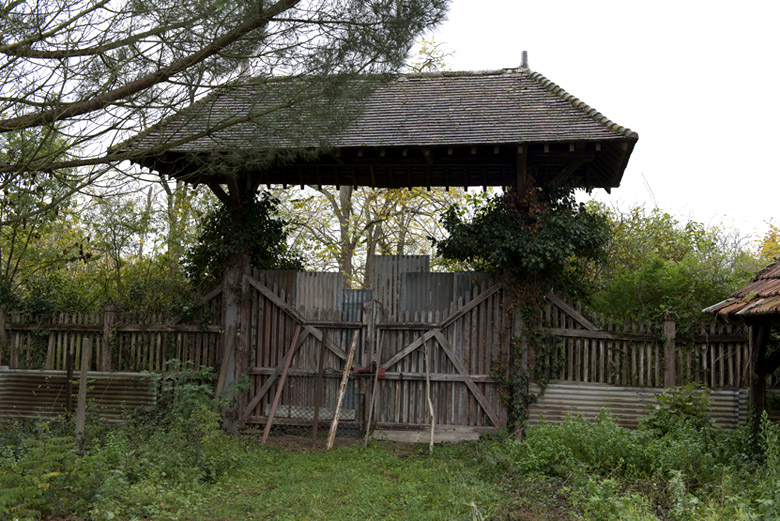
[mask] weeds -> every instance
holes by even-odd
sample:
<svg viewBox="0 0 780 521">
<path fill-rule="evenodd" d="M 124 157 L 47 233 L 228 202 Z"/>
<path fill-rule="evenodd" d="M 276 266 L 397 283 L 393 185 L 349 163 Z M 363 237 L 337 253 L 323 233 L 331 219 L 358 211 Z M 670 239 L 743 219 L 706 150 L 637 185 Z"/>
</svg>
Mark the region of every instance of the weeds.
<svg viewBox="0 0 780 521">
<path fill-rule="evenodd" d="M 634 431 L 621 428 L 605 410 L 594 423 L 572 416 L 560 425 L 542 424 L 527 427 L 523 441 L 501 432 L 480 442 L 439 446 L 431 456 L 424 450 L 379 443 L 341 448 L 333 451 L 284 450 L 261 446 L 251 437 L 235 438 L 221 432 L 206 374 L 193 374 L 184 368 L 161 381 L 161 410 L 140 414 L 114 426 L 94 419 L 89 424 L 83 452 L 75 452 L 71 425 L 63 421 L 0 423 L 0 519 L 34 520 L 63 518 L 84 520 L 307 519 L 493 519 L 633 521 L 667 520 L 744 521 L 780 519 L 780 428 L 762 418 L 759 454 L 753 453 L 748 428 L 726 432 L 713 428 L 698 390 L 682 390 L 667 394 Z"/>
</svg>

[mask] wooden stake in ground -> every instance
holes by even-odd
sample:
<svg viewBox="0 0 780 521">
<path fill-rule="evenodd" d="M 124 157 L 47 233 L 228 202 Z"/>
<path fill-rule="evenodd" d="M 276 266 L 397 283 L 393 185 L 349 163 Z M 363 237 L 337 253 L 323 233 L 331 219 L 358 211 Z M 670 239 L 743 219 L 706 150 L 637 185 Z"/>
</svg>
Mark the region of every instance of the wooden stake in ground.
<svg viewBox="0 0 780 521">
<path fill-rule="evenodd" d="M 278 406 L 291 362 L 296 349 L 298 338 L 301 331 L 301 327 L 299 324 L 295 330 L 292 342 L 288 353 L 285 360 L 285 364 L 279 380 L 277 390 L 269 415 L 267 419 L 261 443 L 266 444 L 269 435 L 275 413 Z"/>
<path fill-rule="evenodd" d="M 327 343 L 327 332 L 323 332 L 319 359 L 318 364 L 318 369 L 315 394 L 315 402 L 313 426 L 312 435 L 311 446 L 313 449 L 316 445 L 316 442 L 318 429 L 320 408 L 323 382 L 324 361 L 327 351 L 326 345 Z"/>
<path fill-rule="evenodd" d="M 373 418 L 373 411 L 376 405 L 376 394 L 378 383 L 378 378 L 382 354 L 383 339 L 384 335 L 384 330 L 383 330 L 380 337 L 377 356 L 374 369 L 375 371 L 373 382 L 372 392 L 369 407 L 365 438 L 364 443 L 364 447 L 367 447 L 368 439 L 369 439 L 371 423 Z"/>
<path fill-rule="evenodd" d="M 326 450 L 330 450 L 333 446 L 337 429 L 341 409 L 351 369 L 352 363 L 360 335 L 360 331 L 354 331 L 350 349 L 346 360 L 338 395 L 337 402 L 334 412 L 333 418 L 327 441 Z"/>
<path fill-rule="evenodd" d="M 82 349 L 77 404 L 77 408 L 75 422 L 75 440 L 78 447 L 82 440 L 85 427 L 86 397 L 87 391 L 87 373 L 90 362 L 91 346 L 91 341 L 88 339 L 84 339 L 81 348 Z"/>
<path fill-rule="evenodd" d="M 428 342 L 424 340 L 424 356 L 426 375 L 426 393 L 431 422 L 430 434 L 429 451 L 431 453 L 433 452 L 435 429 L 435 415 L 430 392 L 430 376 L 429 363 Z"/>
</svg>

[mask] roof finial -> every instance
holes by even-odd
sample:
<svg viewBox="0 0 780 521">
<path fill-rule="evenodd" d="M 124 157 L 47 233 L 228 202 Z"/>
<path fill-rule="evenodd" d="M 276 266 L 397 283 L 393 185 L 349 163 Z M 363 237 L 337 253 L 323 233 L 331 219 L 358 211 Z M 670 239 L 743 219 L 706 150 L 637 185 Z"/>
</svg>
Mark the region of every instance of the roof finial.
<svg viewBox="0 0 780 521">
<path fill-rule="evenodd" d="M 522 62 L 521 67 L 527 69 L 528 67 L 528 52 L 525 50 L 523 50 L 522 53 Z"/>
</svg>

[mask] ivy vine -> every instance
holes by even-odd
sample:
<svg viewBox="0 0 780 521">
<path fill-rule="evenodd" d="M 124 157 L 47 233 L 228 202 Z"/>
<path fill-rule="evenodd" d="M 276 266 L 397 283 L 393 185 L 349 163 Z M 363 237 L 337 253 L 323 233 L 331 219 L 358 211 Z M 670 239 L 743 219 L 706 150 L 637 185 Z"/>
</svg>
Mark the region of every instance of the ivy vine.
<svg viewBox="0 0 780 521">
<path fill-rule="evenodd" d="M 560 370 L 560 358 L 555 355 L 559 348 L 559 340 L 543 332 L 541 320 L 545 294 L 553 289 L 577 295 L 587 290 L 587 265 L 603 257 L 609 237 L 609 230 L 605 217 L 576 202 L 573 189 L 533 187 L 523 194 L 513 191 L 495 197 L 482 207 L 474 209 L 470 218 L 452 208 L 444 215 L 443 224 L 449 235 L 446 239 L 436 242 L 437 252 L 445 258 L 467 264 L 476 270 L 491 272 L 503 280 L 509 298 L 505 300 L 504 312 L 510 316 L 519 313 L 523 321 L 524 338 L 511 338 L 508 350 L 494 360 L 492 374 L 508 412 L 509 428 L 520 427 L 527 416 L 528 407 L 539 397 L 529 390 L 532 379 L 543 389 Z"/>
</svg>

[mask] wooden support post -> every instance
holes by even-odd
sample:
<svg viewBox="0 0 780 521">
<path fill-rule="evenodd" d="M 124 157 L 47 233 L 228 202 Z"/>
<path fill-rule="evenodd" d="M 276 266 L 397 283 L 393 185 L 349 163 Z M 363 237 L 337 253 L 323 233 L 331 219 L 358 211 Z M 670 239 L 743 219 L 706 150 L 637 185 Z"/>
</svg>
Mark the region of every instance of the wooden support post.
<svg viewBox="0 0 780 521">
<path fill-rule="evenodd" d="M 665 338 L 664 343 L 664 360 L 665 364 L 664 381 L 664 387 L 668 388 L 676 386 L 676 343 L 675 339 L 676 335 L 676 324 L 673 318 L 667 316 L 664 320 L 663 325 L 663 333 Z"/>
<path fill-rule="evenodd" d="M 333 446 L 338 425 L 340 413 L 346 391 L 346 387 L 349 379 L 349 374 L 351 370 L 352 363 L 360 335 L 358 331 L 354 331 L 351 346 L 346 360 L 343 374 L 339 389 L 336 406 L 334 410 L 334 414 L 327 441 L 326 449 L 330 450 Z"/>
<path fill-rule="evenodd" d="M 424 354 L 426 377 L 426 395 L 431 425 L 430 430 L 429 453 L 432 455 L 433 451 L 435 432 L 435 416 L 432 399 L 431 400 L 430 383 L 430 370 L 429 357 L 428 342 L 424 342 Z"/>
<path fill-rule="evenodd" d="M 82 441 L 85 428 L 86 398 L 87 390 L 87 375 L 90 362 L 91 349 L 92 348 L 90 339 L 84 339 L 81 348 L 81 354 L 79 384 L 75 424 L 75 439 L 77 447 L 80 447 Z"/>
<path fill-rule="evenodd" d="M 327 332 L 323 332 L 318 363 L 318 368 L 315 395 L 314 415 L 311 446 L 315 449 L 318 430 L 320 408 L 322 396 L 322 392 L 324 371 L 324 359 L 327 353 Z"/>
<path fill-rule="evenodd" d="M 100 368 L 101 371 L 112 371 L 112 354 L 111 339 L 114 334 L 118 319 L 118 306 L 114 303 L 107 303 L 103 309 L 103 323 Z"/>
<path fill-rule="evenodd" d="M 365 332 L 364 343 L 362 349 L 363 355 L 361 358 L 363 364 L 371 367 L 376 355 L 376 325 L 379 321 L 377 307 L 379 303 L 373 300 L 363 303 L 363 325 Z M 371 405 L 367 405 L 365 396 L 368 392 L 366 388 L 367 382 L 364 378 L 361 382 L 362 412 L 362 423 L 367 432 L 370 413 Z"/>
<path fill-rule="evenodd" d="M 9 365 L 8 363 L 10 369 L 18 369 L 18 364 L 20 337 L 20 331 L 16 331 L 12 334 L 7 335 L 9 351 Z M 12 314 L 11 316 L 6 317 L 10 319 L 9 322 L 15 318 Z M 16 317 L 18 321 L 18 313 Z"/>
<path fill-rule="evenodd" d="M 250 297 L 250 291 L 249 278 L 251 275 L 251 258 L 247 255 L 242 255 L 241 264 L 241 273 L 240 302 L 241 308 L 237 333 L 238 331 L 236 350 L 236 380 L 247 373 L 249 369 L 249 354 L 251 342 L 251 312 L 252 300 Z M 247 391 L 235 393 L 236 405 L 235 411 L 238 417 L 238 428 L 242 429 L 245 425 L 246 421 L 246 415 L 242 412 L 246 410 L 248 399 Z"/>
<path fill-rule="evenodd" d="M 285 359 L 285 363 L 278 384 L 277 391 L 268 416 L 262 437 L 261 444 L 265 444 L 268 439 L 276 410 L 280 401 L 289 368 L 293 357 L 296 351 L 296 347 L 301 330 L 301 326 L 299 324 L 295 330 L 292 342 L 289 350 Z"/>
<path fill-rule="evenodd" d="M 222 290 L 223 300 L 223 325 L 227 333 L 233 332 L 232 336 L 228 334 L 223 335 L 221 345 L 222 361 L 224 366 L 220 368 L 220 376 L 224 375 L 222 391 L 233 389 L 229 385 L 238 379 L 241 374 L 241 367 L 243 362 L 238 355 L 238 345 L 241 341 L 242 336 L 241 321 L 243 313 L 243 306 L 244 296 L 241 292 L 244 288 L 244 273 L 247 263 L 245 254 L 233 258 L 225 271 Z M 223 419 L 224 428 L 229 432 L 234 432 L 239 424 L 241 409 L 234 407 L 232 411 L 227 411 Z M 235 399 L 238 403 L 238 398 L 233 391 L 228 398 Z"/>
<path fill-rule="evenodd" d="M 527 155 L 527 145 L 519 145 L 517 149 L 516 178 L 516 186 L 518 194 L 525 194 L 528 189 Z"/>
<path fill-rule="evenodd" d="M 750 386 L 749 397 L 750 403 L 753 440 L 754 444 L 758 445 L 758 438 L 760 427 L 760 419 L 766 405 L 766 391 L 767 387 L 766 382 L 767 376 L 765 367 L 766 357 L 766 349 L 769 338 L 770 327 L 768 323 L 760 322 L 759 323 L 751 324 L 749 328 L 749 337 L 751 358 L 750 365 Z"/>
</svg>

